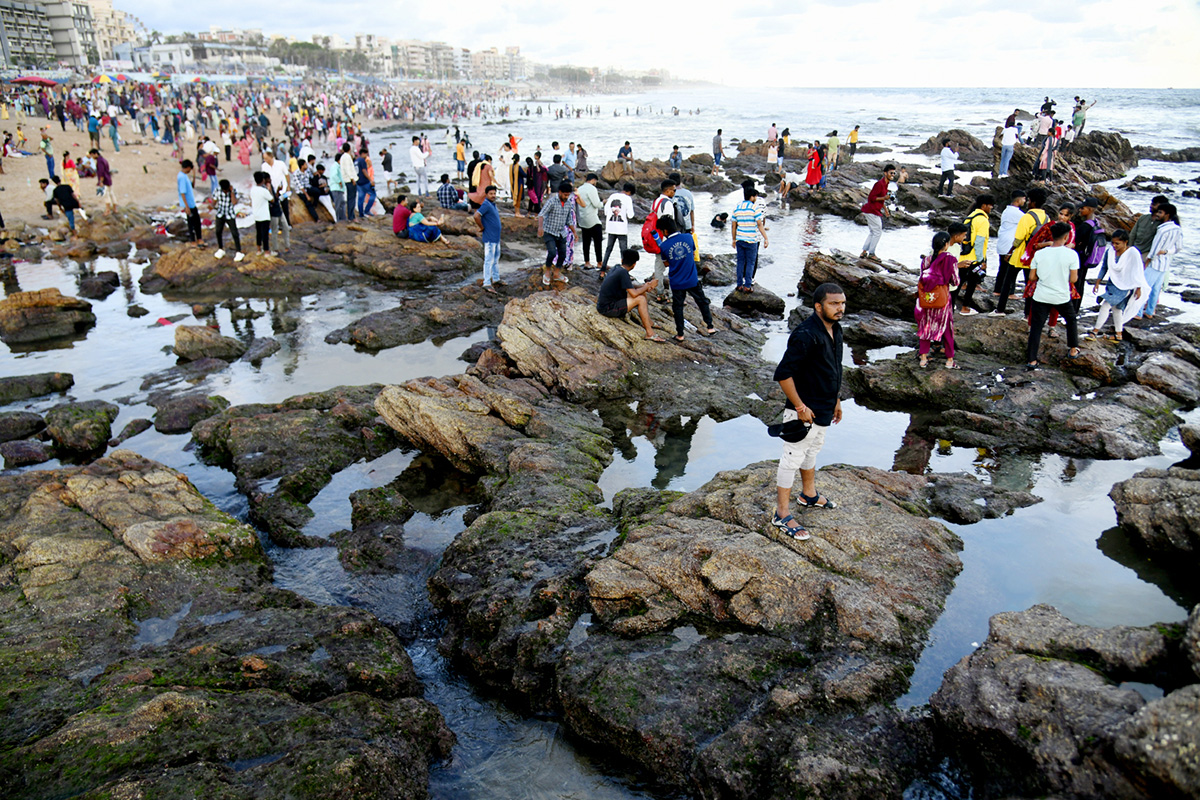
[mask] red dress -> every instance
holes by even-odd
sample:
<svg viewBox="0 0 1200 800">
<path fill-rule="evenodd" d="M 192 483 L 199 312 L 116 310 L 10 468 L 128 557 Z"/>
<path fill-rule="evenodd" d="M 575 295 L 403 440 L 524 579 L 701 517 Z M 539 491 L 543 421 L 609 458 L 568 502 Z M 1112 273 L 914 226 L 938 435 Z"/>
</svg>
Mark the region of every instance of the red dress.
<svg viewBox="0 0 1200 800">
<path fill-rule="evenodd" d="M 811 187 L 815 187 L 820 184 L 822 177 L 820 152 L 815 149 L 810 149 L 808 157 L 808 164 L 806 178 L 806 184 Z"/>
</svg>

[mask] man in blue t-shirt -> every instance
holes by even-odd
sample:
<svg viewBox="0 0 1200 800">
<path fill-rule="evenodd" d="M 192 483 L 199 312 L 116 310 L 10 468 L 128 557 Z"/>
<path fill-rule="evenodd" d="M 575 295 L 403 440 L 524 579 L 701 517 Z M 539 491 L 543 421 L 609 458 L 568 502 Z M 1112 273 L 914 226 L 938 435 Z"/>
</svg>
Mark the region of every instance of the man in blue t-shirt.
<svg viewBox="0 0 1200 800">
<path fill-rule="evenodd" d="M 483 275 L 483 287 L 486 292 L 493 294 L 497 293 L 493 283 L 501 283 L 498 266 L 500 254 L 501 222 L 496 203 L 497 187 L 491 184 L 485 188 L 485 199 L 473 217 L 480 230 L 484 252 Z"/>
<path fill-rule="evenodd" d="M 659 246 L 662 258 L 668 269 L 669 284 L 672 292 L 672 307 L 676 329 L 675 341 L 684 342 L 684 307 L 687 295 L 691 295 L 699 308 L 705 323 L 708 336 L 716 333 L 710 309 L 710 303 L 700 285 L 694 255 L 694 244 L 690 233 L 680 231 L 674 219 L 667 217 L 659 217 L 656 223 L 655 241 Z"/>
<path fill-rule="evenodd" d="M 189 240 L 203 248 L 201 222 L 195 199 L 191 176 L 194 168 L 193 161 L 186 159 L 180 162 L 180 171 L 177 175 L 177 191 L 180 199 L 180 203 L 187 219 Z"/>
</svg>

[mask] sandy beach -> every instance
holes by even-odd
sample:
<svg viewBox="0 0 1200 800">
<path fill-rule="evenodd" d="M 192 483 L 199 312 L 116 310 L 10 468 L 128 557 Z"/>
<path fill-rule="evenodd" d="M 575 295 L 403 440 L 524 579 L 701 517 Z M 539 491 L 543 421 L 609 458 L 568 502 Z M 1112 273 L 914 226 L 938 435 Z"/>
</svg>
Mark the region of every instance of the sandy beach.
<svg viewBox="0 0 1200 800">
<path fill-rule="evenodd" d="M 149 135 L 131 134 L 126 120 L 121 131 L 130 138 L 122 144 L 120 152 L 114 152 L 110 140 L 102 136 L 101 154 L 109 161 L 113 174 L 113 189 L 117 205 L 133 205 L 149 211 L 178 209 L 178 198 L 174 187 L 179 163 L 171 157 L 172 145 L 155 142 Z M 67 226 L 60 211 L 54 221 L 42 219 L 44 197 L 38 184 L 38 179 L 48 177 L 44 157 L 37 153 L 28 157 L 3 159 L 4 173 L 0 178 L 0 210 L 6 223 L 20 221 L 37 226 Z M 90 149 L 87 131 L 77 131 L 70 123 L 63 132 L 56 121 L 35 117 L 21 123 L 28 141 L 25 150 L 36 151 L 41 127 L 49 121 L 56 155 L 56 174 L 61 174 L 62 153 L 68 150 L 76 160 Z M 262 161 L 260 156 L 252 157 L 252 168 L 245 167 L 237 160 L 236 146 L 228 163 L 221 151 L 219 179 L 230 179 L 235 185 L 248 183 L 252 171 Z M 80 179 L 81 201 L 88 214 L 102 212 L 102 200 L 95 195 L 95 177 Z M 358 124 L 366 130 L 395 124 L 394 120 L 360 120 Z M 282 129 L 279 110 L 272 109 L 269 114 L 274 136 Z M 196 180 L 197 201 L 208 199 L 208 182 Z M 183 142 L 184 156 L 193 159 L 197 140 Z M 17 121 L 11 118 L 2 125 L 6 130 L 15 131 Z"/>
</svg>

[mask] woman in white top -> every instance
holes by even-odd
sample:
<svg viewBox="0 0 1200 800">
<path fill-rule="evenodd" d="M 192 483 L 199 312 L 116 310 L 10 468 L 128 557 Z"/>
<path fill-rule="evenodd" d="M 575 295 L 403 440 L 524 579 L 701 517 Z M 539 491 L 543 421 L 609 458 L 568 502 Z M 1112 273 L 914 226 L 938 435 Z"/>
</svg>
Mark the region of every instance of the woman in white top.
<svg viewBox="0 0 1200 800">
<path fill-rule="evenodd" d="M 1113 318 L 1116 332 L 1110 341 L 1119 342 L 1123 340 L 1123 322 L 1137 314 L 1149 293 L 1149 287 L 1146 281 L 1141 255 L 1137 249 L 1130 245 L 1128 232 L 1121 230 L 1113 232 L 1111 245 L 1106 250 L 1099 275 L 1093 283 L 1093 293 L 1097 294 L 1103 278 L 1108 274 L 1108 281 L 1094 327 L 1087 337 L 1091 339 L 1099 338 L 1110 314 Z"/>
<path fill-rule="evenodd" d="M 1181 251 L 1182 231 L 1178 222 L 1176 206 L 1169 203 L 1162 203 L 1155 213 L 1162 216 L 1162 221 L 1156 232 L 1150 251 L 1146 255 L 1150 260 L 1145 271 L 1145 279 L 1150 288 L 1145 308 L 1145 316 L 1154 318 L 1160 293 L 1167 287 L 1173 255 Z"/>
<path fill-rule="evenodd" d="M 511 163 L 512 149 L 507 140 L 501 147 L 497 157 L 498 165 L 494 172 L 493 180 L 498 189 L 498 194 L 502 197 L 511 196 L 510 167 Z"/>
</svg>

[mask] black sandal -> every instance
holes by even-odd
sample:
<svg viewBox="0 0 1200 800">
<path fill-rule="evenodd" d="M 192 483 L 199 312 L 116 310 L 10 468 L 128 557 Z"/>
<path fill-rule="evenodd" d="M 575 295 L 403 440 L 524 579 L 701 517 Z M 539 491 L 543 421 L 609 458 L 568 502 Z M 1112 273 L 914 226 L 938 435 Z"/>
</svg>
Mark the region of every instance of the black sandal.
<svg viewBox="0 0 1200 800">
<path fill-rule="evenodd" d="M 799 503 L 808 508 L 828 509 L 832 510 L 839 506 L 827 497 L 824 498 L 824 503 L 817 502 L 823 498 L 819 493 L 812 497 L 808 497 L 803 492 L 799 492 Z"/>
<path fill-rule="evenodd" d="M 791 515 L 781 518 L 778 516 L 777 512 L 773 512 L 771 524 L 776 528 L 782 531 L 796 541 L 805 541 L 812 538 L 806 529 Z M 795 527 L 789 525 L 793 522 L 797 523 Z"/>
</svg>

